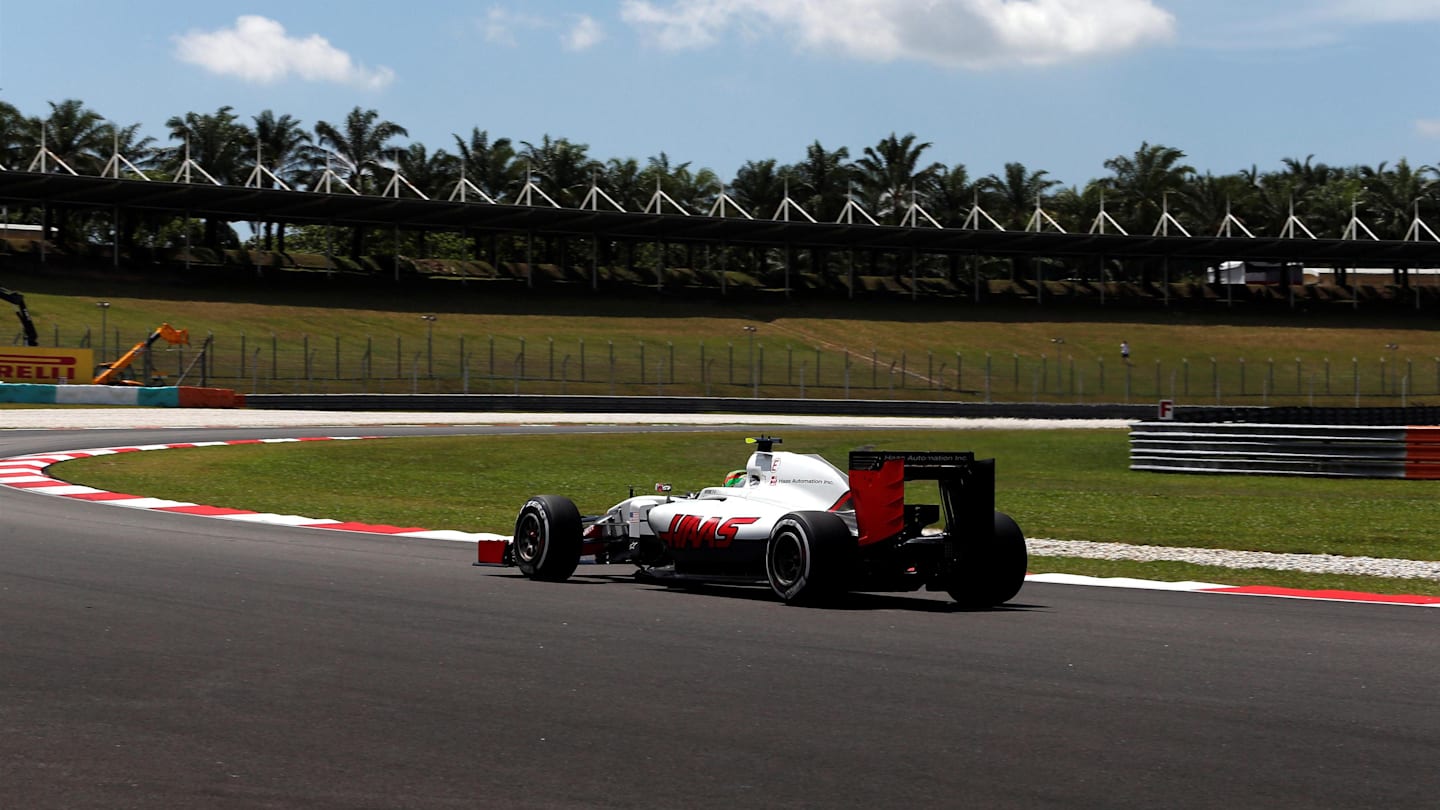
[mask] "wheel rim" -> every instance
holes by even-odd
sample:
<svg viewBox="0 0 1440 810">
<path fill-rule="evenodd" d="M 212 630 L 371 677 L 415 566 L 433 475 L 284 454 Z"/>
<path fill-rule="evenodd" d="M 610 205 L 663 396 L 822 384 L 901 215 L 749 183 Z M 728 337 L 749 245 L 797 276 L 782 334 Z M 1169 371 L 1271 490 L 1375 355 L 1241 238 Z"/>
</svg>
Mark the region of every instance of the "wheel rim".
<svg viewBox="0 0 1440 810">
<path fill-rule="evenodd" d="M 795 533 L 786 531 L 776 537 L 771 557 L 771 570 L 778 584 L 785 588 L 796 583 L 801 577 L 804 569 L 805 559 L 803 545 Z"/>
<path fill-rule="evenodd" d="M 527 512 L 520 520 L 515 539 L 515 551 L 518 559 L 528 563 L 538 559 L 545 543 L 543 527 L 537 515 L 532 512 Z"/>
</svg>

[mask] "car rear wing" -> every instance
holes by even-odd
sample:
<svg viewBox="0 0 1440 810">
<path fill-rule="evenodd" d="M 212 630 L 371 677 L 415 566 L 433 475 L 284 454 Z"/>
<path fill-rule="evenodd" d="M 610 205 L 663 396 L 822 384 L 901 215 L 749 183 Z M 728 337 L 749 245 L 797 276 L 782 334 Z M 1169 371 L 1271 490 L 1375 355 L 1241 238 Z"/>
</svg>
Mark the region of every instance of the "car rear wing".
<svg viewBox="0 0 1440 810">
<path fill-rule="evenodd" d="M 946 534 L 955 537 L 982 538 L 993 534 L 995 484 L 994 459 L 977 460 L 971 452 L 899 451 L 868 451 L 852 451 L 849 455 L 849 481 L 855 508 L 859 543 L 863 546 L 911 534 L 943 515 Z M 937 480 L 941 502 L 937 507 L 905 504 L 905 481 Z"/>
</svg>

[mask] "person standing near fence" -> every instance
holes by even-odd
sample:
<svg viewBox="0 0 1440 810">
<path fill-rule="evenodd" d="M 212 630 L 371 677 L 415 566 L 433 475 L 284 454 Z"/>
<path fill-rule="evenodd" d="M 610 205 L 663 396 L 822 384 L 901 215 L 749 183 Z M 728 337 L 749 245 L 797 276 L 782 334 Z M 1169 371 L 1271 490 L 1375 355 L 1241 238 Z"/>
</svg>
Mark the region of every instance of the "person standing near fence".
<svg viewBox="0 0 1440 810">
<path fill-rule="evenodd" d="M 1122 340 L 1120 347 L 1120 351 L 1123 363 L 1129 364 L 1130 354 L 1130 348 L 1127 341 Z"/>
</svg>

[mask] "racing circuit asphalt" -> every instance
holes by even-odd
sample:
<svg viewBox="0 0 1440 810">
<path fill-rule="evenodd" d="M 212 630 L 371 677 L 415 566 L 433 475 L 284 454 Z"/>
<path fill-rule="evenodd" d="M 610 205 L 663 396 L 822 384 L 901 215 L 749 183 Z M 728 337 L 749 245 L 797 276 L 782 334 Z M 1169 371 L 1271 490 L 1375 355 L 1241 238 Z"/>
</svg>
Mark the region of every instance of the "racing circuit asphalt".
<svg viewBox="0 0 1440 810">
<path fill-rule="evenodd" d="M 570 584 L 531 583 L 509 569 L 475 569 L 469 544 L 259 525 L 108 507 L 0 488 L 0 806 L 18 808 L 1147 807 L 1318 807 L 1431 806 L 1440 790 L 1437 613 L 1431 609 L 1029 583 L 1006 609 L 965 613 L 937 595 L 861 595 L 842 609 L 785 608 L 760 588 L 708 588 L 686 593 L 631 581 L 626 566 L 585 567 Z M 3 455 L 125 444 L 322 434 L 315 428 L 186 428 L 105 431 L 0 430 Z M 323 430 L 323 435 L 491 432 L 491 427 L 370 427 Z"/>
</svg>

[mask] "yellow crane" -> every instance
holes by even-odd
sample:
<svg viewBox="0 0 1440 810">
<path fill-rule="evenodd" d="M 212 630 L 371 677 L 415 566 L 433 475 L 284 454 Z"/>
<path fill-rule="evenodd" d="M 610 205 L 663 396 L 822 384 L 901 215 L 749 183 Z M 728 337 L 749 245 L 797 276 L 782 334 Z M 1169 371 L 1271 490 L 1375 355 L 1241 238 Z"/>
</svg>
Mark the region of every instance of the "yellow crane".
<svg viewBox="0 0 1440 810">
<path fill-rule="evenodd" d="M 94 377 L 93 384 L 145 385 L 145 382 L 125 379 L 124 373 L 143 352 L 147 351 L 152 344 L 161 339 L 173 345 L 189 344 L 188 330 L 175 329 L 169 323 L 163 323 L 144 340 L 138 343 L 118 359 L 112 362 L 99 364 L 104 370 Z"/>
</svg>

